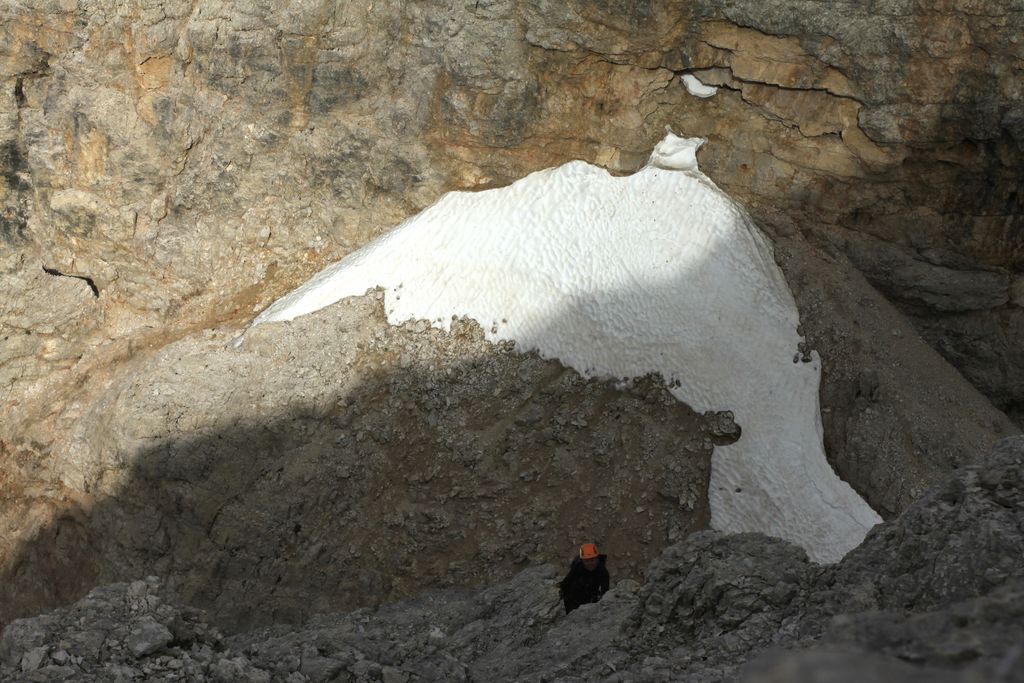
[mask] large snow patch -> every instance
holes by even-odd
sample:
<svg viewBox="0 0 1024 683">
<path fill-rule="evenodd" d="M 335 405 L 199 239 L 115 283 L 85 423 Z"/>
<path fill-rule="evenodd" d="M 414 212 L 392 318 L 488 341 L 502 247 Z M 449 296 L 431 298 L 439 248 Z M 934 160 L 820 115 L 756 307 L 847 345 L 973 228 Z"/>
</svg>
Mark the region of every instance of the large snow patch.
<svg viewBox="0 0 1024 683">
<path fill-rule="evenodd" d="M 796 362 L 798 312 L 766 238 L 735 203 L 698 170 L 695 153 L 702 141 L 668 135 L 656 148 L 647 166 L 629 177 L 616 177 L 580 161 L 535 173 L 505 188 L 474 193 L 454 192 L 384 236 L 324 270 L 259 315 L 253 324 L 291 319 L 377 286 L 385 289 L 385 309 L 391 323 L 425 318 L 446 329 L 454 316 L 469 316 L 481 324 L 491 341 L 513 339 L 521 351 L 535 349 L 589 376 L 638 377 L 656 370 L 672 383 L 674 396 L 697 410 L 732 410 L 743 431 L 737 443 L 714 450 L 710 494 L 713 528 L 728 532 L 757 531 L 798 543 L 818 562 L 834 562 L 858 544 L 880 517 L 829 467 L 824 454 L 818 400 L 820 361 Z"/>
</svg>

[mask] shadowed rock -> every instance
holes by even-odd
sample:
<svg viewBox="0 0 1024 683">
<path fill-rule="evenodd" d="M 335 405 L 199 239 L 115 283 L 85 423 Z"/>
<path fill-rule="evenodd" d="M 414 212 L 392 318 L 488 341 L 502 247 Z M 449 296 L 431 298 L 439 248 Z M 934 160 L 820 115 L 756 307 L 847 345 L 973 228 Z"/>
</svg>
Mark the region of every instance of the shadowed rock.
<svg viewBox="0 0 1024 683">
<path fill-rule="evenodd" d="M 643 681 L 855 681 L 867 676 L 879 681 L 1019 681 L 1024 602 L 1024 570 L 1019 561 L 1024 532 L 1024 437 L 1002 442 L 982 463 L 958 474 L 894 521 L 883 524 L 845 561 L 829 569 L 810 564 L 799 548 L 757 535 L 696 534 L 664 551 L 650 566 L 643 585 L 621 580 L 601 601 L 563 616 L 557 597 L 558 572 L 550 566 L 529 568 L 507 581 L 483 589 L 435 591 L 372 610 L 319 616 L 298 627 L 272 627 L 223 639 L 194 612 L 166 602 L 154 581 L 98 588 L 76 605 L 7 626 L 0 641 L 0 672 L 9 679 L 48 681 L 74 674 L 79 680 L 104 680 L 123 670 L 139 677 L 188 677 L 193 680 L 359 680 L 363 677 L 395 681 L 486 680 Z M 124 646 L 134 625 L 158 623 L 174 634 L 165 656 L 151 655 L 136 659 Z M 101 649 L 88 644 L 96 628 L 104 633 Z M 990 573 L 988 567 L 1008 567 L 1005 573 Z"/>
</svg>

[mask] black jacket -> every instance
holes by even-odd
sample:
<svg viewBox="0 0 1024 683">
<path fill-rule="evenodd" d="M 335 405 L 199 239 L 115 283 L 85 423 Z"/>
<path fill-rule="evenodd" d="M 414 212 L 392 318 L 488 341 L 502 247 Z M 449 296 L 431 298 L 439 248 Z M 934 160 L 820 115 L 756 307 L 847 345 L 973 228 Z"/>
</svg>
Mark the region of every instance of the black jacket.
<svg viewBox="0 0 1024 683">
<path fill-rule="evenodd" d="M 579 557 L 573 559 L 568 573 L 559 585 L 560 593 L 567 614 L 581 605 L 599 601 L 609 587 L 609 574 L 606 568 L 606 555 L 599 554 L 597 567 L 592 571 L 587 570 Z"/>
</svg>

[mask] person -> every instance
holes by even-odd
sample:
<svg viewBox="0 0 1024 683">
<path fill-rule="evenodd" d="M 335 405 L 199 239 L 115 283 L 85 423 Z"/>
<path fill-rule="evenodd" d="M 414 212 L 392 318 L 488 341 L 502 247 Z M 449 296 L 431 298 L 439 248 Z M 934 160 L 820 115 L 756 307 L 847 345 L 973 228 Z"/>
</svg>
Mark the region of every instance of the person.
<svg viewBox="0 0 1024 683">
<path fill-rule="evenodd" d="M 560 594 L 567 614 L 583 604 L 598 602 L 609 587 L 609 574 L 606 567 L 606 555 L 599 553 L 596 543 L 585 543 L 580 546 L 578 556 L 572 560 L 568 574 L 559 584 Z"/>
</svg>

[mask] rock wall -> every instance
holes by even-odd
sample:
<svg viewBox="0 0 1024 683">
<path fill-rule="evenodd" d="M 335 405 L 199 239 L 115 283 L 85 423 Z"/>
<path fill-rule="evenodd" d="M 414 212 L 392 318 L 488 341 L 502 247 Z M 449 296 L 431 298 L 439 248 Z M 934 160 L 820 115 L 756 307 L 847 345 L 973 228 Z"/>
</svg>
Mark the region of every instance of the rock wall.
<svg viewBox="0 0 1024 683">
<path fill-rule="evenodd" d="M 625 174 L 638 168 L 668 124 L 678 133 L 708 137 L 700 166 L 781 240 L 826 254 L 825 269 L 854 267 L 915 323 L 917 331 L 1002 409 L 1020 419 L 1022 284 L 1022 75 L 1024 14 L 1016 3 L 959 0 L 842 4 L 754 2 L 613 2 L 513 0 L 250 3 L 213 0 L 23 0 L 0 7 L 0 282 L 8 296 L 0 298 L 0 486 L 5 499 L 2 538 L 7 572 L 24 540 L 51 533 L 57 548 L 86 542 L 80 526 L 90 513 L 93 483 L 129 455 L 112 446 L 99 460 L 83 430 L 102 432 L 114 397 L 160 349 L 215 328 L 236 328 L 297 282 L 452 190 L 501 186 L 533 170 L 579 157 Z M 931 355 L 925 364 L 940 378 L 915 391 L 913 369 L 925 347 L 860 279 L 851 296 L 819 297 L 809 274 L 802 310 L 824 360 L 826 424 L 834 465 L 887 514 L 898 512 L 950 463 L 970 462 L 990 440 L 1014 428 Z M 721 86 L 715 98 L 694 99 L 678 82 L 684 72 Z M 886 428 L 864 417 L 874 396 L 885 402 Z M 957 439 L 923 425 L 969 424 Z M 883 331 L 896 329 L 906 341 L 894 347 Z M 872 435 L 883 435 L 885 448 L 871 448 Z"/>
<path fill-rule="evenodd" d="M 976 460 L 975 444 L 988 444 L 995 438 L 1020 431 L 919 337 L 910 321 L 877 291 L 843 254 L 826 242 L 821 248 L 795 236 L 776 236 L 776 257 L 794 292 L 808 349 L 816 349 L 824 360 L 820 393 L 825 446 L 836 472 L 851 484 L 883 518 L 892 518 L 948 474 Z"/>
<path fill-rule="evenodd" d="M 451 189 L 502 185 L 530 171 L 579 157 L 625 173 L 637 168 L 666 127 L 709 138 L 701 165 L 722 187 L 752 208 L 760 222 L 822 235 L 842 249 L 878 288 L 910 309 L 925 336 L 1001 407 L 1013 411 L 1020 394 L 1020 281 L 1024 251 L 1019 184 L 1022 132 L 1020 10 L 996 2 L 880 3 L 824 9 L 817 3 L 548 2 L 377 2 L 362 8 L 334 2 L 264 3 L 205 1 L 23 3 L 2 8 L 0 151 L 4 286 L 30 302 L 55 294 L 75 309 L 57 328 L 3 340 L 5 439 L 52 442 L 49 414 L 79 386 L 139 349 L 198 327 L 242 319 L 327 261 L 335 259 Z M 723 86 L 713 99 L 693 99 L 677 81 L 684 71 Z M 73 306 L 82 279 L 45 283 L 43 269 L 88 279 L 97 301 Z M 984 336 L 983 359 L 974 360 L 977 335 Z"/>
</svg>

